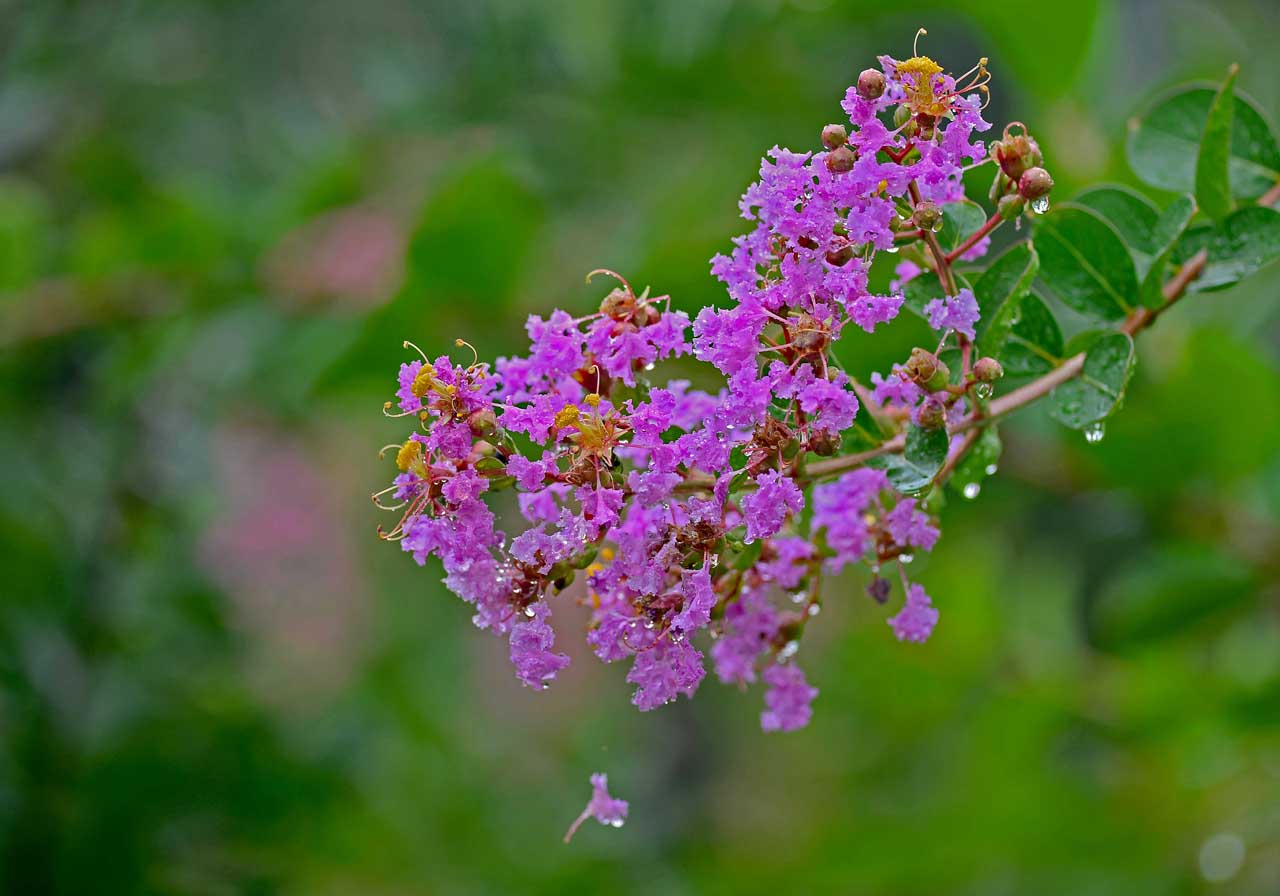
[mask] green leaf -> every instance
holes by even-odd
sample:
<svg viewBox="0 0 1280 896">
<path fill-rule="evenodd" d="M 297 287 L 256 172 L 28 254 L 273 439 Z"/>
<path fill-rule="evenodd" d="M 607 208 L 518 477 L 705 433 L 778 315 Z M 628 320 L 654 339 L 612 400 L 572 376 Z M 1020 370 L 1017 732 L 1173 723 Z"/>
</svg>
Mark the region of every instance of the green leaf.
<svg viewBox="0 0 1280 896">
<path fill-rule="evenodd" d="M 1137 296 L 1138 284 L 1134 263 L 1118 232 L 1092 209 L 1067 204 L 1040 219 L 1036 226 L 1035 244 L 1040 257 L 1040 276 L 1064 303 L 1082 313 L 1107 320 L 1117 320 L 1126 316 Z"/>
<path fill-rule="evenodd" d="M 1229 164 L 1231 155 L 1233 104 L 1232 92 L 1239 67 L 1234 65 L 1211 103 L 1200 142 L 1195 172 L 1195 196 L 1200 208 L 1217 221 L 1229 214 L 1234 209 L 1229 180 Z"/>
<path fill-rule="evenodd" d="M 1254 589 L 1250 573 L 1235 560 L 1221 553 L 1200 547 L 1185 546 L 1169 548 L 1140 557 L 1104 586 L 1092 610 L 1092 629 L 1095 640 L 1107 649 L 1123 649 L 1178 635 L 1223 614 L 1247 600 Z"/>
<path fill-rule="evenodd" d="M 1033 245 L 1029 241 L 1016 244 L 994 261 L 975 283 L 973 289 L 981 311 L 981 316 L 976 331 L 976 340 L 983 354 L 995 357 L 999 354 L 1017 317 L 1020 303 L 1029 290 L 1039 270 L 1039 258 Z"/>
<path fill-rule="evenodd" d="M 1061 363 L 1064 356 L 1063 337 L 1059 326 L 1043 299 L 1032 292 L 1021 300 L 1017 321 L 1012 329 L 1002 351 L 997 357 L 1008 376 L 1039 376 L 1050 371 Z"/>
<path fill-rule="evenodd" d="M 1070 428 L 1081 429 L 1104 419 L 1114 411 L 1121 400 L 1133 368 L 1133 341 L 1126 333 L 1113 333 L 1097 336 L 1088 347 L 1082 373 L 1077 377 L 1057 387 L 1052 393 L 1053 403 L 1050 413 L 1057 420 Z M 1078 346 L 1089 342 L 1080 335 Z"/>
<path fill-rule="evenodd" d="M 1185 231 L 1197 209 L 1194 199 L 1188 194 L 1175 199 L 1160 215 L 1153 232 L 1153 242 L 1157 248 L 1157 254 L 1144 276 L 1140 291 L 1140 304 L 1150 308 L 1158 308 L 1164 305 L 1163 285 L 1169 261 L 1173 255 L 1177 241 Z"/>
<path fill-rule="evenodd" d="M 943 205 L 943 226 L 937 235 L 940 246 L 948 252 L 954 249 L 966 238 L 985 224 L 987 220 L 987 214 L 981 206 L 970 200 L 966 199 L 959 202 Z"/>
<path fill-rule="evenodd" d="M 900 455 L 886 455 L 872 460 L 867 465 L 885 469 L 891 485 L 905 494 L 916 494 L 928 488 L 946 459 L 950 441 L 945 429 L 926 430 L 914 425 L 908 429 L 904 452 Z"/>
<path fill-rule="evenodd" d="M 1216 90 L 1208 87 L 1185 88 L 1164 98 L 1144 117 L 1131 122 L 1126 150 L 1130 165 L 1139 178 L 1151 186 L 1175 192 L 1190 192 L 1194 190 L 1201 140 Z M 1280 179 L 1280 150 L 1270 125 L 1252 101 L 1236 93 L 1233 98 L 1230 149 L 1228 168 L 1231 193 L 1238 199 L 1257 199 Z"/>
<path fill-rule="evenodd" d="M 1087 190 L 1072 201 L 1096 211 L 1115 228 L 1129 247 L 1147 255 L 1153 255 L 1157 252 L 1152 235 L 1159 216 L 1157 208 L 1146 198 L 1127 187 L 1115 186 L 1103 186 Z"/>
<path fill-rule="evenodd" d="M 952 487 L 964 495 L 966 487 L 975 484 L 980 485 L 987 476 L 992 475 L 1002 452 L 1002 443 L 994 423 L 984 428 L 973 446 L 963 460 L 957 466 L 949 482 Z"/>
<path fill-rule="evenodd" d="M 1191 228 L 1176 245 L 1172 260 L 1181 265 L 1203 247 L 1208 253 L 1208 262 L 1200 277 L 1190 283 L 1187 291 L 1200 292 L 1225 288 L 1254 273 L 1280 255 L 1280 210 L 1254 205 L 1241 208 L 1216 225 L 1203 225 Z"/>
<path fill-rule="evenodd" d="M 739 570 L 745 570 L 754 565 L 761 555 L 764 545 L 764 539 L 757 539 L 750 543 L 745 543 L 741 551 L 732 563 L 732 568 Z"/>
</svg>

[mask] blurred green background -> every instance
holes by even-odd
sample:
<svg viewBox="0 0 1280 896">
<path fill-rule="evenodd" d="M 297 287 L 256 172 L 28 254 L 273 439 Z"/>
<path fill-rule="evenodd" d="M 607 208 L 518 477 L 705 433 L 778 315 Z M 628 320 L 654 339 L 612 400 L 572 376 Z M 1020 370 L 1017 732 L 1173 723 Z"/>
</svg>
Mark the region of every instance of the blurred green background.
<svg viewBox="0 0 1280 896">
<path fill-rule="evenodd" d="M 520 350 L 527 313 L 592 307 L 605 287 L 582 285 L 587 269 L 612 266 L 692 312 L 722 295 L 706 264 L 742 227 L 735 204 L 768 146 L 814 147 L 849 82 L 882 51 L 906 56 L 917 26 L 930 28 L 921 49 L 959 71 L 986 54 L 995 73 L 991 120 L 1022 119 L 1041 140 L 1061 198 L 1100 180 L 1134 182 L 1123 161 L 1124 124 L 1166 86 L 1244 66 L 1239 87 L 1274 116 L 1280 109 L 1280 26 L 1273 1 L 849 4 L 808 0 L 594 2 L 307 0 L 63 3 L 0 4 L 0 886 L 5 893 L 380 894 L 562 893 L 1273 894 L 1280 892 L 1280 270 L 1273 267 L 1234 291 L 1192 297 L 1141 339 L 1139 371 L 1127 403 L 1098 446 L 1029 412 L 1005 430 L 1006 456 L 978 502 L 951 501 L 939 549 L 916 566 L 944 615 L 927 647 L 896 644 L 856 578 L 833 583 L 801 656 L 820 693 L 810 728 L 788 737 L 758 731 L 759 697 L 707 682 L 698 697 L 643 716 L 629 706 L 623 668 L 603 667 L 581 647 L 581 615 L 558 615 L 574 664 L 546 694 L 518 686 L 499 641 L 470 627 L 468 609 L 372 531 L 380 520 L 367 498 L 392 472 L 375 450 L 402 433 L 379 415 L 408 337 L 434 355 L 464 336 L 488 356 Z M 633 805 L 620 832 L 590 825 L 566 848 L 558 838 L 585 801 L 594 769 Z M 924 332 L 906 320 L 875 340 L 848 339 L 844 357 L 857 369 L 886 368 Z"/>
</svg>

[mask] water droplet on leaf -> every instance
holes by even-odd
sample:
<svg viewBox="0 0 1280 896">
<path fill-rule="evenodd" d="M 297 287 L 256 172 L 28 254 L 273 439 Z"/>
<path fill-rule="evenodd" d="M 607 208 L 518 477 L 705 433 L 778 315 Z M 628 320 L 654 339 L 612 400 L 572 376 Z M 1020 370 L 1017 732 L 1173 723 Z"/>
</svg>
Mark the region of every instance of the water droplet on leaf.
<svg viewBox="0 0 1280 896">
<path fill-rule="evenodd" d="M 1042 196 L 1031 201 L 1030 206 L 1033 211 L 1039 214 L 1043 214 L 1047 212 L 1050 206 L 1050 202 L 1047 196 Z"/>
<path fill-rule="evenodd" d="M 962 490 L 962 493 L 965 498 L 971 500 L 976 498 L 979 494 L 981 490 L 980 484 L 976 482 L 970 482 L 965 485 Z"/>
<path fill-rule="evenodd" d="M 996 464 L 992 463 L 985 467 L 985 471 L 986 475 L 993 475 L 997 472 L 998 468 Z"/>
<path fill-rule="evenodd" d="M 975 386 L 975 393 L 977 397 L 984 400 L 991 397 L 993 389 L 990 383 L 980 383 Z"/>
<path fill-rule="evenodd" d="M 1086 442 L 1090 444 L 1096 444 L 1102 441 L 1105 435 L 1105 424 L 1100 421 L 1089 425 L 1083 431 Z"/>
</svg>

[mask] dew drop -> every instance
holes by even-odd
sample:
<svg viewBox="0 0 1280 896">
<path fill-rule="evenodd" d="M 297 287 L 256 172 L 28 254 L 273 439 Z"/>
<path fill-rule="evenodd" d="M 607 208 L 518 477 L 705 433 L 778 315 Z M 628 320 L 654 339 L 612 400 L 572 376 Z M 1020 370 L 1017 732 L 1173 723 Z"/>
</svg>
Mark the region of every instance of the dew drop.
<svg viewBox="0 0 1280 896">
<path fill-rule="evenodd" d="M 791 597 L 792 602 L 798 604 L 804 603 L 809 598 L 806 592 L 802 590 L 794 593 Z"/>
<path fill-rule="evenodd" d="M 991 384 L 987 383 L 980 383 L 975 386 L 975 393 L 977 397 L 984 400 L 990 398 L 993 390 Z"/>
<path fill-rule="evenodd" d="M 1094 444 L 1101 442 L 1105 435 L 1105 424 L 1100 421 L 1089 425 L 1084 430 L 1084 436 L 1087 443 Z"/>
<path fill-rule="evenodd" d="M 911 564 L 914 560 L 914 555 L 910 553 L 903 553 L 898 555 L 898 561 L 903 564 Z"/>
<path fill-rule="evenodd" d="M 610 825 L 615 828 L 621 828 L 624 823 L 624 819 L 620 818 L 612 818 L 609 822 Z"/>
<path fill-rule="evenodd" d="M 536 611 L 532 605 L 531 605 L 524 608 L 524 613 L 527 617 L 532 618 L 536 615 Z"/>
<path fill-rule="evenodd" d="M 784 661 L 794 656 L 798 652 L 799 646 L 799 642 L 795 640 L 790 640 L 778 651 L 778 660 Z"/>
<path fill-rule="evenodd" d="M 656 366 L 655 362 L 650 362 L 644 365 L 644 371 L 650 372 L 654 370 Z"/>
<path fill-rule="evenodd" d="M 821 609 L 820 604 L 814 603 L 809 605 L 806 611 L 808 616 L 813 617 L 819 615 Z"/>
<path fill-rule="evenodd" d="M 980 484 L 976 482 L 969 482 L 963 488 L 962 493 L 965 498 L 970 500 L 974 499 L 979 495 L 981 488 Z"/>
<path fill-rule="evenodd" d="M 943 229 L 944 223 L 943 219 L 940 216 L 935 223 L 929 229 L 934 233 L 938 233 Z"/>
<path fill-rule="evenodd" d="M 996 474 L 998 467 L 996 464 L 993 463 L 986 466 L 984 471 L 986 475 L 990 476 Z"/>
<path fill-rule="evenodd" d="M 894 246 L 881 250 L 891 254 L 897 254 L 899 250 L 898 246 Z"/>
<path fill-rule="evenodd" d="M 652 630 L 655 626 L 654 619 L 646 618 L 643 623 L 644 629 Z"/>
<path fill-rule="evenodd" d="M 1030 206 L 1032 210 L 1038 214 L 1043 214 L 1047 212 L 1050 206 L 1050 202 L 1048 196 L 1042 196 L 1031 201 Z"/>
</svg>

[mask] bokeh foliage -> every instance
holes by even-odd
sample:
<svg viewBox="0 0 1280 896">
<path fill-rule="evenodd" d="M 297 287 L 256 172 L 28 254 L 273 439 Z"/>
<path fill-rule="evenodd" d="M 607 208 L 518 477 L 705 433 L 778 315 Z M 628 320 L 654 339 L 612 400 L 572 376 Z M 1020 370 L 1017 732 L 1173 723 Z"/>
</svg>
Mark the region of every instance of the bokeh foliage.
<svg viewBox="0 0 1280 896">
<path fill-rule="evenodd" d="M 1270 894 L 1280 888 L 1280 331 L 1274 267 L 1233 291 L 1192 296 L 1139 340 L 1137 372 L 1103 442 L 1089 445 L 1038 410 L 1003 428 L 1001 468 L 976 502 L 950 501 L 942 540 L 922 573 L 944 616 L 927 648 L 894 643 L 858 580 L 833 583 L 805 665 L 821 693 L 813 726 L 791 737 L 760 734 L 757 701 L 708 684 L 696 702 L 641 716 L 627 704 L 622 674 L 582 654 L 546 695 L 520 689 L 493 640 L 469 627 L 466 610 L 404 556 L 371 538 L 377 519 L 365 496 L 389 474 L 371 450 L 400 434 L 378 415 L 406 337 L 435 352 L 464 336 L 487 356 L 519 349 L 524 314 L 599 300 L 581 274 L 604 264 L 694 310 L 718 297 L 705 263 L 739 228 L 734 203 L 769 145 L 812 146 L 855 74 L 878 52 L 902 53 L 923 23 L 930 53 L 960 70 L 985 54 L 996 74 L 992 120 L 1022 119 L 1039 137 L 1063 198 L 1100 181 L 1140 186 L 1125 164 L 1126 121 L 1172 85 L 1242 67 L 1236 86 L 1269 118 L 1280 112 L 1276 17 L 1270 3 L 1069 3 L 1031 11 L 979 0 L 912 7 L 811 2 L 464 3 L 178 2 L 17 4 L 4 10 L 0 113 L 0 547 L 0 877 L 7 892 L 354 893 L 598 892 L 1189 893 L 1214 890 L 1201 846 L 1226 833 L 1246 847 L 1229 892 Z M 633 807 L 624 830 L 585 829 L 568 849 L 557 842 L 599 768 Z M 889 338 L 849 338 L 841 351 L 858 369 L 887 368 L 927 332 L 905 316 Z M 1195 185 L 1174 171 L 1158 206 Z"/>
</svg>

